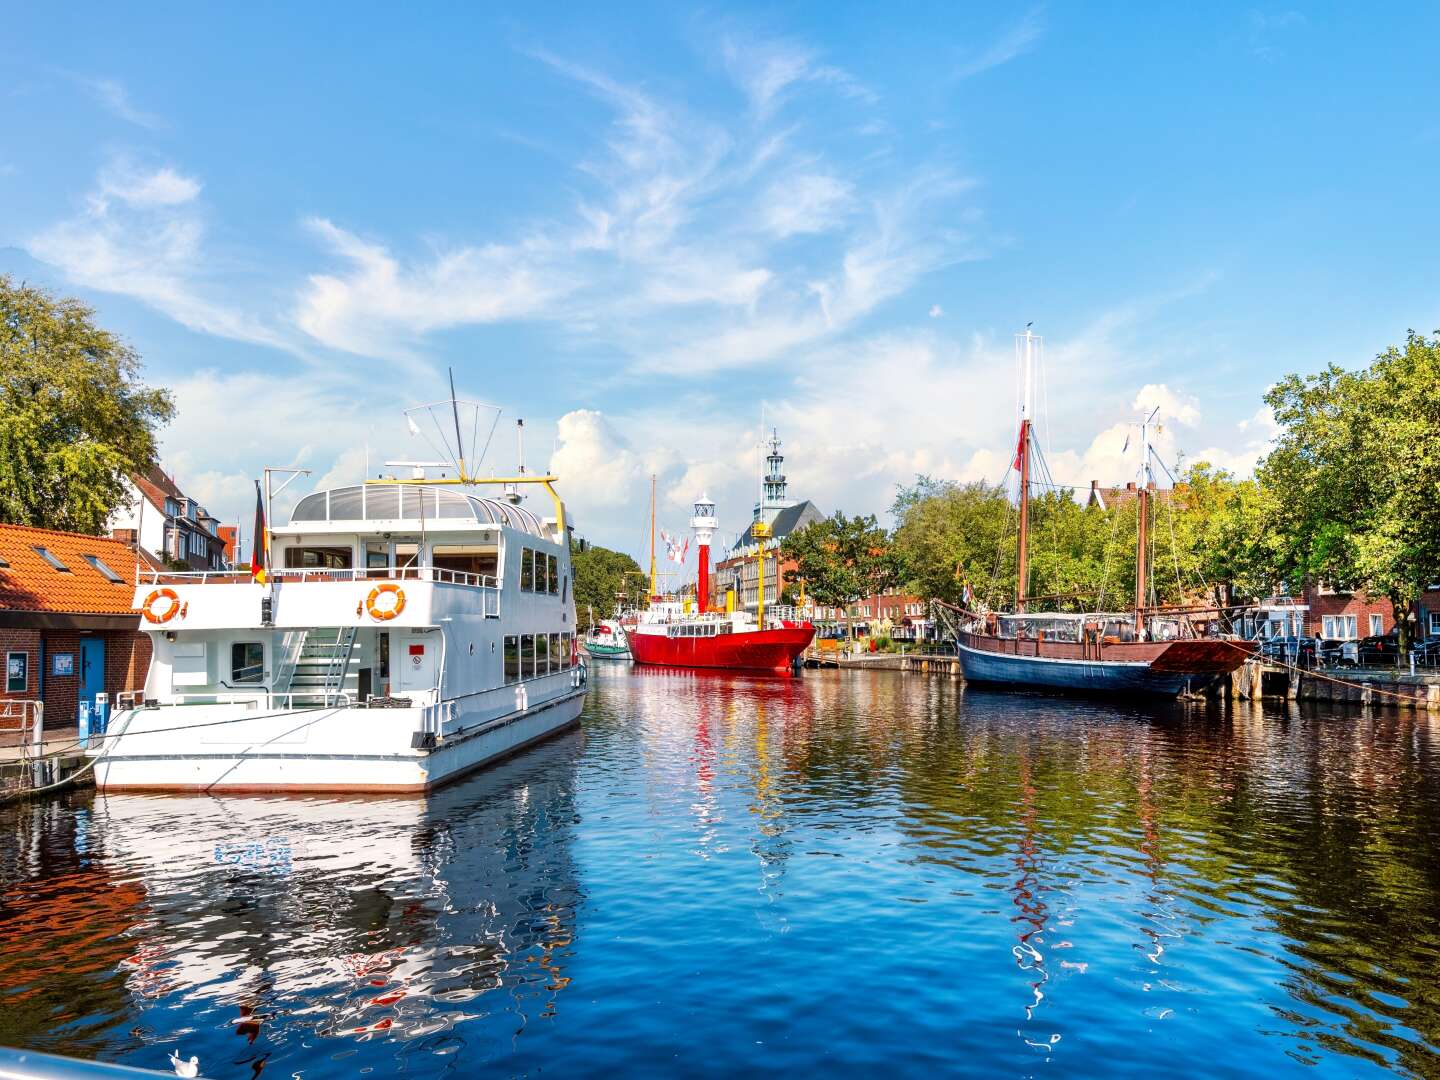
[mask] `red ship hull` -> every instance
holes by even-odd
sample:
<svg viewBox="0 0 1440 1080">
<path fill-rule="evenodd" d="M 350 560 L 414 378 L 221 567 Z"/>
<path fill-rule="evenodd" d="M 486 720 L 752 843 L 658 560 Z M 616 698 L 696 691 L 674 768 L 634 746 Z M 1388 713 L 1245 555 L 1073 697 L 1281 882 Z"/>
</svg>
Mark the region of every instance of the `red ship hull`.
<svg viewBox="0 0 1440 1080">
<path fill-rule="evenodd" d="M 715 635 L 711 637 L 670 637 L 666 635 L 631 631 L 627 633 L 633 662 L 659 666 L 692 668 L 719 668 L 756 671 L 789 672 L 800 655 L 809 645 L 816 633 L 813 625 Z"/>
</svg>

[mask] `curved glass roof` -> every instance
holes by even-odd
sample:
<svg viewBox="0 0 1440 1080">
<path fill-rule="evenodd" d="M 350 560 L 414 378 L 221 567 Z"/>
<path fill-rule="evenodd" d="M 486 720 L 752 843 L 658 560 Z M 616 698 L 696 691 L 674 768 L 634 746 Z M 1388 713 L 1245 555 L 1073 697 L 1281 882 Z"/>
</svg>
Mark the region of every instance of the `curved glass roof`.
<svg viewBox="0 0 1440 1080">
<path fill-rule="evenodd" d="M 547 540 L 551 538 L 540 519 L 528 509 L 501 501 L 482 498 L 448 487 L 373 484 L 338 488 L 314 493 L 300 500 L 291 515 L 290 524 L 311 522 L 354 523 L 407 521 L 419 522 L 423 518 L 441 528 L 448 522 L 503 526 L 527 532 Z"/>
</svg>

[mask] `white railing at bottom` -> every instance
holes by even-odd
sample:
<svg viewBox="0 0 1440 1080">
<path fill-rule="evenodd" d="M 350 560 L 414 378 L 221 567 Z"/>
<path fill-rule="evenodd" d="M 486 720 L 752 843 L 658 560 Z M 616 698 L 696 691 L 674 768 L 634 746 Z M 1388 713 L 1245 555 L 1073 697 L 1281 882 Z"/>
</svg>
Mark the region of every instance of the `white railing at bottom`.
<svg viewBox="0 0 1440 1080">
<path fill-rule="evenodd" d="M 22 765 L 41 754 L 43 745 L 43 729 L 44 703 L 37 700 L 25 700 L 9 699 L 0 701 L 0 736 L 16 736 L 15 744 L 19 749 L 19 760 Z M 7 738 L 3 745 L 12 745 Z"/>
<path fill-rule="evenodd" d="M 264 708 L 284 711 L 300 708 L 349 708 L 353 703 L 349 695 L 342 693 L 270 692 L 262 688 L 255 691 L 223 691 L 171 694 L 157 703 L 162 706 L 171 705 L 185 706 L 206 705 L 248 705 L 252 708 Z"/>
</svg>

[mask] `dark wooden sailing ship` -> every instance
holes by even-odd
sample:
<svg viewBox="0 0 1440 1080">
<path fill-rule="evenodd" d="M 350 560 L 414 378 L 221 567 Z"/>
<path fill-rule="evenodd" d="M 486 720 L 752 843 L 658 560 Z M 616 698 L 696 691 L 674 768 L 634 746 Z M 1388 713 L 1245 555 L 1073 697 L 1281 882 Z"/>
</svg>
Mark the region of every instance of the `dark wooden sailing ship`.
<svg viewBox="0 0 1440 1080">
<path fill-rule="evenodd" d="M 1150 484 L 1139 485 L 1138 506 L 1136 597 L 1131 613 L 1065 613 L 1028 611 L 1029 513 L 1032 462 L 1035 454 L 1031 401 L 1037 341 L 1028 328 L 1021 337 L 1022 388 L 1021 420 L 1015 463 L 1019 474 L 1017 592 L 1014 614 L 968 612 L 957 630 L 957 653 L 966 682 L 1040 691 L 1174 696 L 1199 690 L 1241 666 L 1254 650 L 1253 643 L 1222 636 L 1198 636 L 1189 612 L 1170 612 L 1147 605 Z M 1148 477 L 1150 452 L 1147 427 L 1141 429 L 1144 474 Z"/>
</svg>

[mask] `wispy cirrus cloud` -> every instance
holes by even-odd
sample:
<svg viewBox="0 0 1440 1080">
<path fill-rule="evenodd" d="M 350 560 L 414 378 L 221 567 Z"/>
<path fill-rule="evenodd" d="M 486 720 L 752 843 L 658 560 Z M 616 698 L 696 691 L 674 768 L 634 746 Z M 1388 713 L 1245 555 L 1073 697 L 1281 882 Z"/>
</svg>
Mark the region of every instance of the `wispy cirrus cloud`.
<svg viewBox="0 0 1440 1080">
<path fill-rule="evenodd" d="M 159 129 L 165 126 L 164 119 L 157 115 L 141 109 L 134 104 L 125 85 L 118 80 L 107 78 L 92 78 L 76 76 L 79 82 L 100 105 L 117 117 L 129 123 L 151 130 Z"/>
<path fill-rule="evenodd" d="M 30 255 L 59 269 L 74 284 L 134 298 L 193 330 L 232 339 L 288 349 L 289 340 L 257 318 L 213 297 L 220 289 L 209 283 L 212 260 L 205 247 L 207 227 L 199 201 L 201 181 L 167 166 L 148 168 L 121 157 L 103 167 L 85 198 L 83 212 L 34 233 L 23 244 Z"/>
<path fill-rule="evenodd" d="M 846 329 L 927 272 L 978 250 L 970 239 L 929 219 L 967 185 L 944 167 L 918 167 L 903 179 L 875 182 L 856 170 L 846 177 L 829 161 L 834 141 L 874 135 L 815 133 L 786 112 L 791 93 L 804 84 L 869 108 L 877 99 L 841 70 L 793 41 L 741 39 L 729 32 L 719 46 L 724 71 L 745 100 L 743 109 L 699 111 L 689 103 L 538 49 L 528 54 L 608 112 L 609 121 L 570 167 L 580 183 L 571 215 L 537 221 L 509 236 L 455 243 L 401 257 L 389 241 L 359 241 L 348 227 L 316 218 L 307 227 L 350 267 L 310 276 L 296 305 L 296 324 L 314 339 L 332 347 L 375 355 L 422 349 L 424 336 L 437 329 L 517 319 L 548 321 L 630 354 L 629 370 L 685 376 L 766 362 Z"/>
<path fill-rule="evenodd" d="M 955 68 L 954 76 L 961 79 L 972 77 L 1004 64 L 1029 51 L 1045 30 L 1041 8 L 1033 8 L 1014 25 L 1006 30 L 1000 37 L 978 52 L 962 60 Z"/>
</svg>

